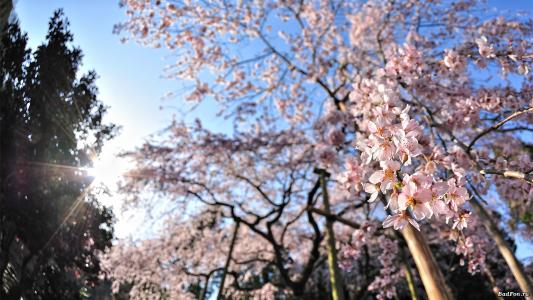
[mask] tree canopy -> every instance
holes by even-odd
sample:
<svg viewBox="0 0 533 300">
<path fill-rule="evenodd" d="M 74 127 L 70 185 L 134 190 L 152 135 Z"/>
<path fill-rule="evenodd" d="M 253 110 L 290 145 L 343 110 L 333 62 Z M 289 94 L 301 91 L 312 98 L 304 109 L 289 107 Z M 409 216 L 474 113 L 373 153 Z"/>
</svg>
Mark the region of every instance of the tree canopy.
<svg viewBox="0 0 533 300">
<path fill-rule="evenodd" d="M 108 253 L 105 271 L 115 282 L 115 291 L 123 284 L 129 285 L 132 298 L 206 299 L 207 294 L 216 292 L 218 299 L 304 299 L 323 298 L 330 294 L 333 299 L 416 297 L 421 284 L 430 299 L 451 299 L 466 295 L 454 274 L 472 284 L 483 277 L 479 297 L 497 297 L 499 287 L 532 293 L 530 280 L 514 253 L 509 233 L 531 241 L 531 219 L 533 164 L 529 146 L 533 119 L 531 76 L 533 22 L 525 16 L 493 15 L 478 1 L 245 1 L 155 1 L 121 0 L 129 18 L 115 30 L 144 45 L 167 48 L 175 52 L 177 61 L 166 69 L 168 77 L 192 82 L 192 90 L 184 96 L 189 102 L 211 104 L 234 125 L 231 133 L 207 129 L 203 119 L 190 124 L 176 119 L 163 137 L 126 154 L 136 160 L 137 167 L 125 178 L 126 205 L 152 209 L 160 203 L 145 195 L 147 191 L 172 200 L 175 210 L 167 215 L 169 222 L 158 237 L 133 242 L 123 241 Z M 496 270 L 497 261 L 506 262 L 506 270 Z M 512 215 L 501 213 L 501 208 L 511 210 Z M 341 271 L 338 265 L 352 266 Z"/>
</svg>

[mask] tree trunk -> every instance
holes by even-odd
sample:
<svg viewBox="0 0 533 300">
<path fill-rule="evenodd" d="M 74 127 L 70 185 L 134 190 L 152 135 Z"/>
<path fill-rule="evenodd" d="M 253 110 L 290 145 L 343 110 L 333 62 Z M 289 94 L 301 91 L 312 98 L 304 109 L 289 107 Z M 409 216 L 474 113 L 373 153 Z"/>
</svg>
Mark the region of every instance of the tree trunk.
<svg viewBox="0 0 533 300">
<path fill-rule="evenodd" d="M 411 271 L 411 267 L 410 267 L 404 252 L 402 248 L 401 250 L 402 260 L 402 268 L 405 274 L 405 279 L 407 282 L 407 287 L 409 287 L 409 296 L 411 296 L 411 300 L 417 300 L 416 293 L 415 282 L 413 278 L 413 274 Z"/>
<path fill-rule="evenodd" d="M 207 292 L 209 281 L 209 276 L 207 276 L 205 280 L 205 284 L 201 292 L 200 296 L 200 300 L 205 300 L 205 299 Z"/>
<path fill-rule="evenodd" d="M 404 242 L 403 243 L 404 239 L 398 231 L 394 231 L 394 234 L 396 238 L 399 242 L 401 242 L 399 246 L 399 252 L 401 257 L 402 263 L 402 268 L 405 274 L 406 279 L 408 286 L 411 300 L 417 300 L 416 288 L 415 287 L 413 274 L 405 251 L 406 246 Z"/>
<path fill-rule="evenodd" d="M 521 264 L 516 257 L 508 244 L 505 240 L 501 231 L 484 208 L 474 196 L 470 202 L 471 205 L 476 212 L 489 234 L 495 242 L 501 254 L 505 260 L 522 291 L 531 295 L 533 295 L 533 291 L 530 280 L 525 273 Z"/>
<path fill-rule="evenodd" d="M 453 299 L 450 288 L 448 287 L 436 261 L 432 254 L 426 241 L 422 233 L 418 231 L 409 224 L 403 228 L 402 233 L 415 262 L 421 279 L 429 299 L 432 300 L 449 300 Z"/>
<path fill-rule="evenodd" d="M 225 280 L 230 263 L 231 262 L 232 254 L 236 240 L 240 223 L 241 222 L 237 222 L 235 226 L 234 231 L 229 250 L 226 262 L 223 271 L 219 289 L 218 290 L 217 298 L 215 299 L 219 300 L 222 299 L 223 292 Z M 207 289 L 207 284 L 206 287 Z"/>
<path fill-rule="evenodd" d="M 405 260 L 402 265 L 403 271 L 404 269 L 406 279 L 408 286 L 411 300 L 417 300 L 416 291 L 414 283 L 414 281 L 411 270 L 407 262 Z"/>
<path fill-rule="evenodd" d="M 336 252 L 336 245 L 333 227 L 333 221 L 330 217 L 326 217 L 326 235 L 328 263 L 332 293 L 332 300 L 344 300 L 344 294 L 343 289 L 342 276 L 338 267 L 338 262 Z M 323 170 L 318 174 L 320 175 L 321 187 L 323 195 L 324 210 L 327 214 L 331 214 L 328 192 L 327 191 L 327 180 L 326 176 L 329 175 Z"/>
<path fill-rule="evenodd" d="M 495 296 L 495 298 L 499 300 L 503 300 L 503 296 L 502 298 L 499 293 L 500 291 L 492 274 L 488 268 L 489 267 L 485 268 L 483 272 L 485 276 L 488 280 L 492 291 Z"/>
</svg>

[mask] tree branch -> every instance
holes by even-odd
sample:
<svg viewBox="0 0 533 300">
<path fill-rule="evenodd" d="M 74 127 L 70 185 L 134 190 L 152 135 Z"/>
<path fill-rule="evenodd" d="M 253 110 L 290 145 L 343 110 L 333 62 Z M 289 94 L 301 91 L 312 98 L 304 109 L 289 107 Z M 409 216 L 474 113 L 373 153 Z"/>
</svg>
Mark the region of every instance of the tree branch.
<svg viewBox="0 0 533 300">
<path fill-rule="evenodd" d="M 478 140 L 485 135 L 497 129 L 509 121 L 517 117 L 527 113 L 533 112 L 533 107 L 528 108 L 523 110 L 517 111 L 513 113 L 501 121 L 497 123 L 492 126 L 487 128 L 480 133 L 472 140 L 468 146 L 467 151 L 468 152 L 469 152 Z"/>
</svg>

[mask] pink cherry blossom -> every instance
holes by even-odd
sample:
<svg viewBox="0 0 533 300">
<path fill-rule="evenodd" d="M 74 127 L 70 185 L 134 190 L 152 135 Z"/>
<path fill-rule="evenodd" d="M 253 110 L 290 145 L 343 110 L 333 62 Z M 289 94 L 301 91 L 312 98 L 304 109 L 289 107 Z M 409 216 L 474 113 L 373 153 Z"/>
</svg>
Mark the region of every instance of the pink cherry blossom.
<svg viewBox="0 0 533 300">
<path fill-rule="evenodd" d="M 406 211 L 402 211 L 394 215 L 390 215 L 386 217 L 383 223 L 383 227 L 385 228 L 392 227 L 396 230 L 400 230 L 404 228 L 403 227 L 409 223 L 418 230 L 420 230 L 420 227 L 418 223 L 414 219 L 410 217 Z"/>
<path fill-rule="evenodd" d="M 468 220 L 470 216 L 470 212 L 461 212 L 456 218 L 453 223 L 452 228 L 457 228 L 458 230 L 462 230 L 463 228 L 467 228 L 468 222 Z"/>
<path fill-rule="evenodd" d="M 445 52 L 444 61 L 444 65 L 452 71 L 454 72 L 457 71 L 459 72 L 463 70 L 466 66 L 466 59 L 462 56 L 456 51 L 452 49 L 446 49 Z"/>
<path fill-rule="evenodd" d="M 381 190 L 380 184 L 379 182 L 377 183 L 368 183 L 364 185 L 364 191 L 369 194 L 371 195 L 368 201 L 370 202 L 374 202 L 377 198 L 378 197 Z"/>
<path fill-rule="evenodd" d="M 410 181 L 402 188 L 402 192 L 398 195 L 398 205 L 400 210 L 407 210 L 407 208 L 410 208 L 412 212 L 414 217 L 419 220 L 426 218 L 431 218 L 433 212 L 432 211 L 429 202 L 431 199 L 431 191 L 427 189 L 423 188 L 418 188 L 414 182 Z"/>
<path fill-rule="evenodd" d="M 459 207 L 461 207 L 469 198 L 468 191 L 463 187 L 457 187 L 456 182 L 453 178 L 448 181 L 448 190 L 445 196 L 445 200 L 448 205 L 455 211 L 458 211 Z"/>
<path fill-rule="evenodd" d="M 493 45 L 489 44 L 488 40 L 486 36 L 480 36 L 482 37 L 476 39 L 476 43 L 478 46 L 480 55 L 485 58 L 494 58 L 495 56 Z"/>
<path fill-rule="evenodd" d="M 382 170 L 375 171 L 369 178 L 369 182 L 375 184 L 379 184 L 381 190 L 384 194 L 388 190 L 392 189 L 392 187 L 397 181 L 397 176 L 396 171 L 400 170 L 400 163 L 396 161 L 392 160 L 388 160 L 386 161 L 381 161 L 380 163 Z"/>
</svg>

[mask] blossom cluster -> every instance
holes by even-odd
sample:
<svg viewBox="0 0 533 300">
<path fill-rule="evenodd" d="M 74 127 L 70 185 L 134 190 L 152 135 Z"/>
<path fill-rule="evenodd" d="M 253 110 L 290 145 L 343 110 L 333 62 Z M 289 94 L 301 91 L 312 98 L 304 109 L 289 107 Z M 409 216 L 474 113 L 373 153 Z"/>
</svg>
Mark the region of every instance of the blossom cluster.
<svg viewBox="0 0 533 300">
<path fill-rule="evenodd" d="M 368 246 L 373 237 L 376 232 L 376 226 L 370 222 L 366 222 L 361 225 L 361 228 L 354 230 L 352 234 L 350 242 L 345 245 L 341 248 L 340 255 L 340 267 L 345 270 L 349 270 L 353 267 L 353 263 L 358 259 L 364 246 L 366 245 Z"/>
<path fill-rule="evenodd" d="M 469 198 L 467 190 L 462 186 L 464 179 L 459 169 L 454 171 L 455 175 L 448 178 L 442 178 L 439 171 L 446 165 L 431 157 L 435 147 L 428 138 L 424 136 L 425 131 L 418 121 L 412 118 L 409 113 L 410 107 L 401 102 L 398 88 L 386 82 L 378 82 L 371 80 L 365 80 L 357 87 L 352 94 L 352 99 L 358 100 L 354 111 L 360 111 L 361 102 L 370 110 L 364 112 L 365 116 L 359 127 L 364 131 L 358 138 L 357 147 L 361 154 L 361 158 L 367 179 L 361 182 L 365 192 L 370 195 L 368 201 L 373 203 L 381 194 L 387 198 L 386 207 L 392 214 L 387 217 L 383 223 L 383 227 L 393 227 L 399 230 L 409 223 L 420 230 L 418 221 L 426 219 L 444 217 L 446 221 L 453 220 L 453 228 L 461 229 L 467 226 L 469 213 L 461 208 Z M 351 178 L 360 178 L 357 174 Z"/>
<path fill-rule="evenodd" d="M 456 248 L 455 250 L 456 254 L 463 256 L 460 260 L 460 265 L 464 266 L 466 262 L 469 273 L 474 274 L 478 272 L 485 267 L 485 260 L 486 254 L 483 249 L 483 240 L 474 235 L 459 239 L 458 239 Z"/>
<path fill-rule="evenodd" d="M 398 246 L 396 242 L 387 237 L 382 235 L 378 240 L 381 252 L 378 258 L 381 264 L 380 273 L 368 287 L 368 291 L 377 291 L 378 293 L 376 299 L 382 300 L 385 299 L 392 299 L 396 294 L 396 285 L 401 278 L 401 274 L 396 266 L 395 258 L 398 251 Z"/>
</svg>

